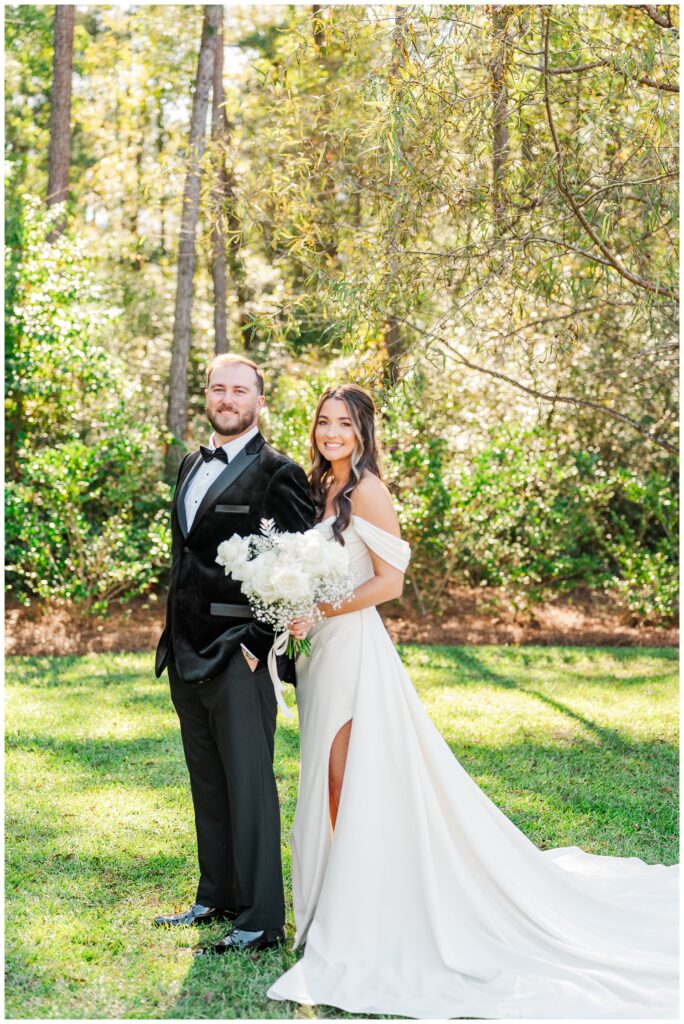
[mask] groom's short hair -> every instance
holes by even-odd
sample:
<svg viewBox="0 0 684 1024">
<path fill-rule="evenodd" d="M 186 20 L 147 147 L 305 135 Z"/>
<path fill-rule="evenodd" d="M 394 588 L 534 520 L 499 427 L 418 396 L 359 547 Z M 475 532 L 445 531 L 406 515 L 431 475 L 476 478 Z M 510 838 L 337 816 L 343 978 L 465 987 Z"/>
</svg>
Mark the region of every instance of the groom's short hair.
<svg viewBox="0 0 684 1024">
<path fill-rule="evenodd" d="M 206 386 L 208 390 L 212 370 L 220 366 L 239 364 L 243 364 L 249 367 L 254 371 L 257 381 L 257 390 L 259 395 L 264 395 L 264 377 L 263 373 L 257 364 L 248 358 L 239 354 L 227 353 L 221 353 L 213 358 L 208 365 L 207 370 Z"/>
</svg>

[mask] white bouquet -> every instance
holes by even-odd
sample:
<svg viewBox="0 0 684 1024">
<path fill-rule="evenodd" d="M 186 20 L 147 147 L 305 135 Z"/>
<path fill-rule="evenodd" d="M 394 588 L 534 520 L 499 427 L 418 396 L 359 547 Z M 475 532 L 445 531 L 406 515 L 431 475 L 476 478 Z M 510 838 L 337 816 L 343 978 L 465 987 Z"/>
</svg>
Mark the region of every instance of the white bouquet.
<svg viewBox="0 0 684 1024">
<path fill-rule="evenodd" d="M 291 621 L 305 617 L 320 618 L 315 606 L 321 601 L 338 608 L 354 591 L 354 575 L 348 552 L 339 544 L 330 542 L 318 531 L 312 529 L 302 533 L 278 533 L 273 520 L 261 519 L 261 533 L 241 537 L 234 535 L 219 545 L 216 562 L 223 566 L 226 574 L 241 582 L 241 590 L 247 598 L 251 609 L 257 618 L 273 626 L 277 635 L 269 656 L 268 665 L 274 685 L 279 706 L 288 717 L 289 712 L 281 697 L 282 685 L 277 675 L 276 655 L 286 652 L 290 655 L 310 654 L 311 646 L 309 639 L 297 640 L 286 630 Z"/>
</svg>

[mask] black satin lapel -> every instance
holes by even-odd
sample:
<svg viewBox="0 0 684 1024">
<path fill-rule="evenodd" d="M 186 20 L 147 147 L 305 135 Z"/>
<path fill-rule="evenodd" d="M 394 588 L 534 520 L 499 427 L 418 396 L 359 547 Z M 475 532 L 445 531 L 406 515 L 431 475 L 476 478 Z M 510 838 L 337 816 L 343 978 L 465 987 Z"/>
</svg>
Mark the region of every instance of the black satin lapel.
<svg viewBox="0 0 684 1024">
<path fill-rule="evenodd" d="M 185 496 L 187 488 L 196 468 L 201 459 L 201 454 L 198 450 L 193 458 L 188 459 L 188 467 L 179 484 L 174 497 L 174 503 L 180 526 L 184 536 L 187 536 L 188 532 L 187 520 L 185 508 Z"/>
<path fill-rule="evenodd" d="M 259 452 L 247 453 L 246 449 L 242 449 L 238 454 L 223 470 L 208 490 L 198 508 L 190 532 L 194 529 L 204 514 L 214 503 L 218 496 L 237 480 L 240 475 L 259 457 Z"/>
</svg>

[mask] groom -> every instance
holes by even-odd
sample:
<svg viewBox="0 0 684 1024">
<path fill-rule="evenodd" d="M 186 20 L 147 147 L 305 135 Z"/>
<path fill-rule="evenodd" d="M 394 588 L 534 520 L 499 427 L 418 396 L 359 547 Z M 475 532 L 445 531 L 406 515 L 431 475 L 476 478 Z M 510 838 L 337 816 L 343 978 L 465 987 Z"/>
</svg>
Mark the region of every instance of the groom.
<svg viewBox="0 0 684 1024">
<path fill-rule="evenodd" d="M 208 445 L 188 454 L 181 464 L 172 507 L 172 567 L 166 623 L 156 654 L 156 676 L 167 667 L 172 699 L 178 716 L 194 806 L 200 876 L 195 902 L 186 912 L 156 917 L 155 925 L 175 926 L 228 917 L 234 920 L 233 930 L 217 944 L 199 952 L 228 952 L 239 949 L 263 949 L 284 942 L 284 902 L 280 847 L 280 815 L 273 765 L 277 704 L 266 661 L 274 636 L 270 627 L 255 621 L 239 585 L 215 561 L 219 543 L 233 536 L 259 533 L 261 518 L 273 518 L 279 531 L 301 532 L 313 526 L 313 504 L 305 473 L 299 466 L 267 444 L 258 429 L 258 418 L 264 404 L 264 378 L 258 366 L 249 359 L 228 354 L 214 357 L 207 370 L 206 412 L 213 429 Z"/>
</svg>

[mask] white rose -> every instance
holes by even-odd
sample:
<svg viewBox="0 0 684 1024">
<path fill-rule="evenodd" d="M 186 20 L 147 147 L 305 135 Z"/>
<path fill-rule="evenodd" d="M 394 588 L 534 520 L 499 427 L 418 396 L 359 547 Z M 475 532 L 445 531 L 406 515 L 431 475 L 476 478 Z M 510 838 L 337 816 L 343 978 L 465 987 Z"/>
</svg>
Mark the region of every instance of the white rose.
<svg viewBox="0 0 684 1024">
<path fill-rule="evenodd" d="M 342 573 L 349 571 L 350 564 L 350 560 L 347 550 L 337 543 L 329 543 L 322 564 L 322 575 Z"/>
<path fill-rule="evenodd" d="M 278 563 L 278 554 L 273 550 L 267 550 L 258 555 L 254 562 L 256 571 L 260 575 L 274 572 Z"/>
<path fill-rule="evenodd" d="M 273 602 L 277 596 L 273 588 L 272 582 L 272 578 L 270 574 L 262 574 L 257 570 L 251 578 L 245 585 L 248 589 L 249 594 L 254 596 L 264 603 L 269 604 Z"/>
<path fill-rule="evenodd" d="M 250 585 L 255 575 L 255 559 L 244 562 L 240 567 L 240 576 L 238 578 L 245 584 Z"/>
<path fill-rule="evenodd" d="M 324 571 L 325 563 L 327 542 L 317 533 L 303 535 L 303 539 L 301 557 L 302 568 L 307 572 L 317 575 Z"/>
<path fill-rule="evenodd" d="M 271 551 L 265 551 L 250 562 L 245 581 L 250 591 L 267 602 L 271 601 L 274 595 L 271 583 L 276 562 Z"/>
<path fill-rule="evenodd" d="M 246 539 L 234 534 L 230 539 L 222 542 L 218 547 L 218 552 L 215 561 L 224 567 L 226 575 L 233 574 L 235 579 L 241 579 L 240 572 L 247 563 L 249 548 L 249 543 Z"/>
<path fill-rule="evenodd" d="M 310 592 L 311 588 L 310 574 L 303 572 L 298 566 L 286 566 L 276 571 L 273 578 L 273 585 L 279 598 L 286 600 L 295 600 L 305 599 Z"/>
<path fill-rule="evenodd" d="M 299 534 L 287 533 L 279 536 L 277 540 L 277 545 L 281 558 L 285 558 L 290 561 L 296 561 L 301 558 L 302 550 L 302 536 Z"/>
<path fill-rule="evenodd" d="M 277 560 L 273 552 L 269 551 L 262 554 L 250 564 L 249 586 L 252 591 L 268 604 L 279 596 L 274 584 L 275 569 Z"/>
</svg>

